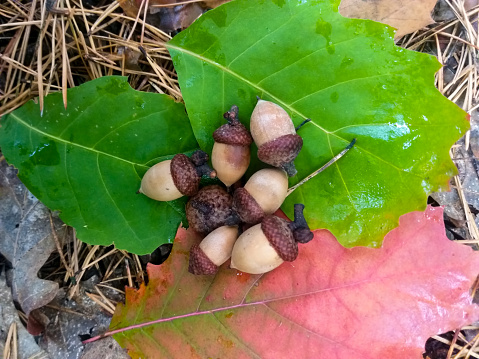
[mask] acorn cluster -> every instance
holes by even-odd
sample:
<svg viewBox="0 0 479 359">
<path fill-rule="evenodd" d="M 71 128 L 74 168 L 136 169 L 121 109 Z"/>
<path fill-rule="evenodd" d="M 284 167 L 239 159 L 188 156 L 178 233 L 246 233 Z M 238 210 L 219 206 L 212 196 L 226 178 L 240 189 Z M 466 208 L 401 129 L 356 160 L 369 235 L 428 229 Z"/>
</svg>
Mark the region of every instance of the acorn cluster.
<svg viewBox="0 0 479 359">
<path fill-rule="evenodd" d="M 190 249 L 189 271 L 194 274 L 207 275 L 216 273 L 219 266 L 231 258 L 230 267 L 251 274 L 261 274 L 272 270 L 285 261 L 294 261 L 298 254 L 298 243 L 308 243 L 314 237 L 303 216 L 304 205 L 296 204 L 294 210 L 294 221 L 288 221 L 274 215 L 286 198 L 288 190 L 288 177 L 296 174 L 294 162 L 302 147 L 303 142 L 286 111 L 274 103 L 259 99 L 250 119 L 251 134 L 238 118 L 238 106 L 233 106 L 223 116 L 228 121 L 213 133 L 214 143 L 211 157 L 212 169 L 208 166 L 208 155 L 202 151 L 195 152 L 190 158 L 183 154 L 178 154 L 171 160 L 160 162 L 149 169 L 143 177 L 139 192 L 155 200 L 168 201 L 185 196 L 191 196 L 186 206 L 186 215 L 191 229 L 202 235 L 204 239 Z M 254 140 L 258 150 L 258 159 L 274 167 L 260 170 L 252 175 L 242 188 L 239 183 L 250 165 L 250 147 Z M 227 188 L 215 184 L 199 189 L 201 176 L 217 177 Z"/>
</svg>

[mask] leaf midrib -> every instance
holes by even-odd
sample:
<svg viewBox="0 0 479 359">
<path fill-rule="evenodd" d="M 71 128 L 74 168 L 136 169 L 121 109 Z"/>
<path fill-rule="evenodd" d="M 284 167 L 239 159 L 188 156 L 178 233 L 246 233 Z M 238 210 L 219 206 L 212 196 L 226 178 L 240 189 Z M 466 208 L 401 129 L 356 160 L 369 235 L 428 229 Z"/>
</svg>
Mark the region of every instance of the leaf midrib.
<svg viewBox="0 0 479 359">
<path fill-rule="evenodd" d="M 256 84 L 242 76 L 228 67 L 214 61 L 209 58 L 183 48 L 173 45 L 170 43 L 164 43 L 165 47 L 176 50 L 181 53 L 186 54 L 198 59 L 206 62 L 216 67 L 224 73 L 227 73 L 241 81 L 247 84 L 273 99 L 277 103 L 291 112 L 296 114 L 306 120 L 308 117 L 293 107 L 291 105 L 319 92 L 327 90 L 336 86 L 355 81 L 390 75 L 394 73 L 383 73 L 372 76 L 361 77 L 348 80 L 348 81 L 339 82 L 327 87 L 321 89 L 306 96 L 296 100 L 293 103 L 289 104 L 285 102 L 258 84 Z M 332 135 L 348 143 L 350 141 L 336 134 L 342 127 L 333 131 L 329 131 L 312 120 L 310 123 L 318 128 L 328 135 Z M 263 78 L 260 83 L 265 80 Z"/>
<path fill-rule="evenodd" d="M 350 283 L 350 284 L 316 290 L 304 293 L 300 293 L 274 298 L 249 302 L 244 302 L 244 300 L 238 304 L 227 306 L 214 308 L 207 310 L 197 311 L 184 314 L 167 317 L 145 322 L 143 322 L 107 332 L 109 336 L 112 335 L 136 329 L 142 328 L 146 326 L 168 322 L 172 322 L 176 320 L 210 314 L 234 309 L 260 305 L 264 305 L 268 303 L 309 295 L 351 287 L 371 282 L 371 279 L 366 279 L 361 281 Z M 180 276 L 180 281 L 183 276 Z"/>
<path fill-rule="evenodd" d="M 201 60 L 206 62 L 218 68 L 222 71 L 227 73 L 245 83 L 257 89 L 272 98 L 276 103 L 280 104 L 285 108 L 295 113 L 304 119 L 306 119 L 306 116 L 290 106 L 280 99 L 265 89 L 252 82 L 239 74 L 224 66 L 208 58 L 193 52 L 180 47 L 175 46 L 170 43 L 165 43 L 165 48 L 173 49 Z M 313 123 L 327 134 L 331 133 L 317 124 Z"/>
<path fill-rule="evenodd" d="M 82 145 L 74 142 L 72 142 L 45 132 L 29 124 L 24 121 L 14 113 L 8 115 L 12 117 L 20 124 L 21 124 L 30 130 L 30 133 L 35 132 L 57 141 L 62 143 L 71 145 L 97 154 L 97 160 L 100 155 L 104 155 L 113 159 L 125 162 L 134 166 L 140 166 L 148 170 L 149 166 L 142 164 L 130 161 L 120 157 L 115 156 L 111 154 L 88 147 Z M 175 212 L 181 217 L 183 217 L 185 213 L 182 213 L 176 208 L 168 202 L 164 202 Z M 124 215 L 115 203 L 115 206 L 119 211 L 124 218 Z M 81 211 L 80 210 L 80 214 L 83 218 Z M 133 231 L 136 237 L 136 232 Z M 132 228 L 128 225 L 130 229 Z M 76 194 L 74 197 L 76 198 Z"/>
<path fill-rule="evenodd" d="M 13 117 L 16 121 L 31 131 L 33 131 L 59 142 L 77 147 L 97 154 L 98 155 L 105 155 L 105 156 L 137 166 L 144 167 L 142 168 L 148 169 L 149 167 L 143 164 L 138 163 L 130 161 L 126 159 L 101 151 L 82 145 L 78 143 L 72 142 L 45 132 L 37 128 L 32 126 L 23 120 L 14 113 L 10 113 L 9 116 Z"/>
<path fill-rule="evenodd" d="M 173 45 L 170 43 L 164 43 L 165 47 L 176 50 L 181 53 L 187 54 L 191 56 L 206 62 L 229 74 L 244 82 L 254 88 L 271 97 L 276 103 L 280 104 L 291 112 L 296 114 L 304 119 L 309 118 L 268 91 L 228 68 L 208 58 L 201 55 L 177 46 Z M 373 157 L 378 159 L 400 172 L 420 178 L 423 178 L 415 173 L 408 172 L 403 169 L 398 167 L 384 159 L 357 145 L 354 146 Z M 333 136 L 347 143 L 351 142 L 335 133 L 341 129 L 341 128 L 334 131 L 328 131 L 313 121 L 309 122 L 321 130 L 328 136 Z M 391 73 L 386 73 L 373 76 L 353 79 L 354 81 L 359 80 L 382 76 L 391 75 Z M 329 88 L 343 83 L 337 83 L 327 88 Z M 320 90 L 325 90 L 326 88 Z"/>
</svg>

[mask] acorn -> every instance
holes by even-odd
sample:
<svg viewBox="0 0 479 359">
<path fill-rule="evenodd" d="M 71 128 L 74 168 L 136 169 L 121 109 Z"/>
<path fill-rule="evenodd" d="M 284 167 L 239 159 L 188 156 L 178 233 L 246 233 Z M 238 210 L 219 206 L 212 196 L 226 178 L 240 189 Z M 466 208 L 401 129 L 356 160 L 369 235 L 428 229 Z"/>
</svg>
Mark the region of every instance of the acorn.
<svg viewBox="0 0 479 359">
<path fill-rule="evenodd" d="M 235 242 L 238 237 L 238 226 L 223 226 L 216 229 L 209 234 L 197 245 L 191 246 L 190 253 L 188 271 L 193 274 L 198 275 L 209 275 L 214 274 L 218 271 L 218 267 L 227 261 L 231 256 L 232 250 Z"/>
<path fill-rule="evenodd" d="M 286 174 L 283 170 L 275 168 L 261 169 L 252 175 L 243 188 L 236 189 L 233 195 L 233 210 L 242 222 L 253 224 L 260 223 L 264 216 L 275 212 L 282 204 L 286 197 L 288 189 L 288 178 Z"/>
<path fill-rule="evenodd" d="M 303 216 L 304 205 L 300 204 L 295 204 L 294 211 L 294 221 L 290 222 L 273 215 L 269 215 L 264 218 L 261 223 L 250 228 L 241 234 L 234 245 L 231 260 L 231 267 L 246 273 L 255 274 L 260 274 L 268 272 L 276 268 L 285 261 L 293 262 L 298 256 L 298 243 L 308 243 L 314 236 L 307 224 Z"/>
<path fill-rule="evenodd" d="M 179 198 L 183 196 L 193 196 L 198 192 L 201 176 L 206 175 L 214 179 L 216 173 L 207 165 L 208 156 L 205 152 L 198 150 L 189 158 L 183 154 L 177 154 L 170 160 L 163 161 L 152 166 L 145 174 L 142 179 L 140 188 L 137 193 L 142 193 L 151 198 L 160 201 L 171 201 Z"/>
<path fill-rule="evenodd" d="M 225 225 L 227 221 L 232 215 L 232 197 L 225 189 L 218 185 L 209 185 L 211 186 L 206 186 L 199 190 L 195 196 L 191 197 L 186 206 L 186 215 L 190 228 L 202 235 L 206 235 L 218 228 Z"/>
<path fill-rule="evenodd" d="M 296 134 L 296 129 L 290 117 L 284 109 L 278 105 L 271 102 L 259 99 L 251 115 L 250 128 L 251 134 L 258 149 L 258 158 L 262 161 L 275 167 L 279 167 L 285 170 L 289 176 L 294 176 L 297 172 L 294 164 L 294 160 L 297 156 L 302 148 L 303 142 L 302 138 Z"/>
<path fill-rule="evenodd" d="M 249 132 L 243 124 L 238 120 L 238 107 L 233 105 L 230 110 L 223 115 L 226 120 L 227 118 L 228 123 L 220 127 L 213 133 L 214 143 L 211 158 L 213 167 L 216 171 L 218 178 L 228 187 L 239 180 L 245 174 L 250 162 L 250 146 L 253 140 Z"/>
</svg>

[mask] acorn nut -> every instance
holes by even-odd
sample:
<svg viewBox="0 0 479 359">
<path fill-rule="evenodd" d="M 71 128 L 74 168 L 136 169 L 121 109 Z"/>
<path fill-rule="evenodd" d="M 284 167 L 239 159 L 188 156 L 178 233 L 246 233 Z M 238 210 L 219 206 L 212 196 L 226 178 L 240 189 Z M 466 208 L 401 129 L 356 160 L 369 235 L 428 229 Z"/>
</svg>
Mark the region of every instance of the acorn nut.
<svg viewBox="0 0 479 359">
<path fill-rule="evenodd" d="M 276 268 L 285 261 L 294 261 L 298 255 L 298 247 L 297 242 L 306 243 L 310 241 L 314 235 L 309 229 L 303 215 L 304 205 L 296 203 L 294 213 L 294 221 L 290 222 L 273 215 L 269 215 L 264 218 L 261 223 L 250 228 L 241 234 L 234 245 L 231 260 L 231 268 L 235 268 L 243 272 L 251 274 L 260 274 L 268 272 Z"/>
<path fill-rule="evenodd" d="M 194 245 L 190 250 L 189 264 L 188 271 L 193 274 L 198 275 L 208 275 L 215 274 L 220 266 L 230 258 L 234 244 L 238 236 L 238 226 L 223 226 L 216 229 L 209 234 L 201 241 L 199 245 Z"/>
<path fill-rule="evenodd" d="M 241 221 L 246 223 L 253 224 L 259 223 L 265 215 L 272 214 L 282 205 L 286 197 L 288 189 L 288 178 L 286 174 L 283 170 L 275 168 L 261 169 L 252 175 L 243 188 L 236 189 L 233 195 L 233 210 L 238 216 Z"/>
<path fill-rule="evenodd" d="M 142 193 L 151 198 L 160 201 L 171 201 L 179 198 L 185 195 L 190 196 L 195 195 L 198 191 L 200 180 L 203 175 L 207 175 L 211 177 L 215 177 L 215 173 L 207 164 L 208 156 L 205 152 L 198 150 L 189 158 L 183 154 L 177 154 L 170 160 L 163 161 L 152 166 L 145 174 L 142 179 L 140 188 L 137 193 Z"/>
<path fill-rule="evenodd" d="M 227 119 L 228 123 L 220 127 L 212 134 L 215 141 L 213 148 L 211 157 L 213 167 L 216 171 L 218 178 L 228 187 L 239 180 L 245 174 L 250 162 L 250 146 L 253 140 L 249 132 L 243 124 L 241 124 L 238 118 L 238 107 L 234 105 L 230 110 L 224 114 L 224 118 Z"/>
<path fill-rule="evenodd" d="M 294 160 L 297 156 L 302 148 L 303 142 L 302 138 L 296 134 L 296 129 L 291 119 L 285 110 L 277 104 L 259 99 L 251 116 L 250 127 L 251 134 L 258 149 L 258 158 L 262 161 L 275 167 L 279 167 L 285 170 L 289 176 L 294 176 L 297 172 L 294 165 Z"/>
<path fill-rule="evenodd" d="M 217 228 L 225 225 L 227 221 L 232 215 L 232 197 L 225 189 L 218 185 L 209 185 L 211 186 L 206 186 L 199 190 L 195 196 L 191 197 L 186 206 L 186 216 L 190 227 L 198 233 L 204 235 L 208 234 Z"/>
</svg>

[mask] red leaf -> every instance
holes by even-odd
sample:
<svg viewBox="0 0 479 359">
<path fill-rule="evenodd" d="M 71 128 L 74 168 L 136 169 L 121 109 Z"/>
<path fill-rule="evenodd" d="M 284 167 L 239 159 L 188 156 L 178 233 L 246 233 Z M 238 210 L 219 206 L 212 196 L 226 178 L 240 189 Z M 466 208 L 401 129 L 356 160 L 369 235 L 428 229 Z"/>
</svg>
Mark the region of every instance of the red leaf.
<svg viewBox="0 0 479 359">
<path fill-rule="evenodd" d="M 352 358 L 369 359 L 420 358 L 427 337 L 467 324 L 479 318 L 479 307 L 471 303 L 469 291 L 479 269 L 479 254 L 468 247 L 449 241 L 445 235 L 441 209 L 429 207 L 426 211 L 409 213 L 400 218 L 400 226 L 388 234 L 381 250 L 359 247 L 347 249 L 341 246 L 328 231 L 317 231 L 314 240 L 305 245 L 301 245 L 298 259 L 262 276 L 242 274 L 224 266 L 216 276 L 193 276 L 187 272 L 188 248 L 198 241 L 183 230 L 179 231 L 171 256 L 162 266 L 148 266 L 149 284 L 137 290 L 127 289 L 127 305 L 119 305 L 111 324 L 111 330 L 119 330 L 115 337 L 133 358 L 289 358 Z"/>
</svg>

